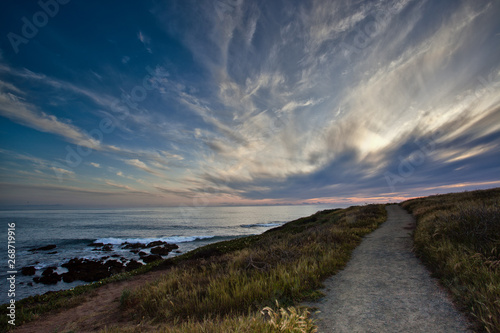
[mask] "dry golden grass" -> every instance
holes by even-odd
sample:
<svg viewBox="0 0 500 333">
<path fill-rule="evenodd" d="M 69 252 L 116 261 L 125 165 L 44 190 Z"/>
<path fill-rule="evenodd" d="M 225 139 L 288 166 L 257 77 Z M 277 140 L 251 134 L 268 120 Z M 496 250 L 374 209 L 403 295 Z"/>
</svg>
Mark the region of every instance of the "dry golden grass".
<svg viewBox="0 0 500 333">
<path fill-rule="evenodd" d="M 500 189 L 496 189 L 434 196 L 406 201 L 400 204 L 417 217 L 417 225 L 414 236 L 415 247 L 417 252 L 432 271 L 452 293 L 456 301 L 470 316 L 476 324 L 478 331 L 491 332 L 500 332 Z"/>
<path fill-rule="evenodd" d="M 158 324 L 165 323 L 177 326 L 202 324 L 206 326 L 213 322 L 220 322 L 222 317 L 225 323 L 249 323 L 245 314 L 263 311 L 278 325 L 271 325 L 272 332 L 313 332 L 305 312 L 289 307 L 303 300 L 318 297 L 322 281 L 342 268 L 348 261 L 352 250 L 358 245 L 362 237 L 373 230 L 386 219 L 386 213 L 383 205 L 368 205 L 361 207 L 353 207 L 343 210 L 332 210 L 319 212 L 309 217 L 294 221 L 260 235 L 214 244 L 193 252 L 171 267 L 162 278 L 124 296 L 126 301 L 121 307 L 139 322 L 150 321 Z M 272 310 L 276 300 L 288 309 Z M 251 324 L 256 326 L 260 321 L 252 317 Z M 293 323 L 294 328 L 279 328 Z"/>
</svg>

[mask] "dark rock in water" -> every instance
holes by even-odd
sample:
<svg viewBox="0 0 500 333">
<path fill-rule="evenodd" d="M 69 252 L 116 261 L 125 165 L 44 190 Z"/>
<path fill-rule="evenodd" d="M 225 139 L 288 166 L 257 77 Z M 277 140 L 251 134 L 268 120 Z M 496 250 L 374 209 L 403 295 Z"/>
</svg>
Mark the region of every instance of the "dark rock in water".
<svg viewBox="0 0 500 333">
<path fill-rule="evenodd" d="M 62 274 L 62 280 L 66 283 L 70 283 L 75 281 L 79 278 L 78 277 L 74 272 L 67 272 Z"/>
<path fill-rule="evenodd" d="M 118 254 L 114 254 L 112 255 L 111 256 L 111 257 L 115 258 L 119 258 L 122 257 Z M 104 258 L 106 258 L 105 256 Z"/>
<path fill-rule="evenodd" d="M 177 250 L 174 252 L 179 254 L 183 252 L 179 250 L 178 250 Z"/>
<path fill-rule="evenodd" d="M 51 250 L 57 247 L 56 245 L 52 244 L 50 245 L 45 246 L 38 248 L 36 248 L 28 250 L 28 251 L 32 252 L 37 251 L 44 251 Z"/>
<path fill-rule="evenodd" d="M 41 277 L 35 277 L 34 276 L 33 281 L 37 283 L 48 284 L 56 284 L 60 281 L 61 281 L 62 276 L 54 272 L 55 267 L 49 267 L 43 272 Z"/>
<path fill-rule="evenodd" d="M 123 249 L 141 249 L 146 248 L 146 245 L 142 243 L 124 243 Z"/>
<path fill-rule="evenodd" d="M 170 245 L 171 244 L 167 244 L 162 246 L 153 247 L 150 251 L 152 254 L 165 255 L 167 255 L 175 248 Z"/>
<path fill-rule="evenodd" d="M 112 244 L 94 243 L 96 244 L 92 244 L 95 248 L 91 251 L 104 251 L 109 252 L 113 250 L 113 246 Z"/>
<path fill-rule="evenodd" d="M 104 243 L 91 243 L 89 244 L 88 245 L 88 246 L 99 247 L 101 247 L 105 245 Z"/>
<path fill-rule="evenodd" d="M 23 267 L 21 271 L 22 274 L 27 276 L 31 276 L 35 274 L 36 270 L 34 266 L 26 266 L 28 267 Z"/>
<path fill-rule="evenodd" d="M 142 249 L 156 247 L 160 246 L 164 246 L 168 247 L 175 246 L 174 248 L 179 248 L 174 244 L 170 244 L 164 241 L 154 241 L 147 244 L 141 243 L 124 243 L 123 249 Z"/>
<path fill-rule="evenodd" d="M 87 282 L 92 282 L 97 281 L 123 271 L 125 266 L 120 261 L 114 260 L 109 260 L 105 262 L 102 260 L 93 260 L 74 258 L 61 266 L 68 269 L 68 272 L 63 274 L 63 280 L 68 283 L 77 280 L 81 280 Z"/>
<path fill-rule="evenodd" d="M 154 241 L 149 243 L 148 243 L 146 247 L 149 248 L 158 246 L 162 245 L 167 244 L 167 242 L 161 241 Z"/>
<path fill-rule="evenodd" d="M 55 254 L 59 253 L 56 251 L 52 251 L 54 252 L 49 252 L 46 254 Z"/>
<path fill-rule="evenodd" d="M 54 273 L 54 270 L 58 268 L 51 266 L 53 267 L 49 267 L 42 272 L 42 276 L 46 276 Z"/>
<path fill-rule="evenodd" d="M 141 251 L 138 253 L 140 257 L 146 256 L 149 255 L 145 252 Z"/>
<path fill-rule="evenodd" d="M 155 254 L 151 255 L 143 256 L 140 258 L 146 263 L 150 263 L 158 260 L 162 260 L 162 257 L 160 255 L 156 255 Z"/>
<path fill-rule="evenodd" d="M 128 272 L 141 267 L 143 266 L 143 264 L 133 259 L 129 261 L 125 267 L 125 270 Z"/>
<path fill-rule="evenodd" d="M 108 269 L 111 274 L 114 274 L 122 272 L 124 267 L 123 263 L 120 262 L 116 260 L 110 260 L 104 263 L 104 264 Z"/>
<path fill-rule="evenodd" d="M 137 254 L 141 251 L 138 249 L 133 249 L 129 251 L 132 253 Z"/>
<path fill-rule="evenodd" d="M 68 269 L 68 273 L 65 273 L 65 278 L 66 282 L 73 280 L 81 280 L 87 282 L 93 282 L 110 276 L 111 274 L 108 270 L 108 268 L 99 261 L 83 259 L 75 258 L 61 266 Z"/>
<path fill-rule="evenodd" d="M 32 282 L 28 282 L 27 285 L 29 286 L 33 286 L 33 283 Z"/>
</svg>

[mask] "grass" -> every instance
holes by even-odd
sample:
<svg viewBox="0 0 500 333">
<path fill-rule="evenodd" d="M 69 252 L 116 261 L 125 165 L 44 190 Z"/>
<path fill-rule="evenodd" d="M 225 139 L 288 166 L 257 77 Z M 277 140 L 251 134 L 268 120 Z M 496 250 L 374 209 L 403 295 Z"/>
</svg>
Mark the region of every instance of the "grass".
<svg viewBox="0 0 500 333">
<path fill-rule="evenodd" d="M 401 206 L 411 212 L 417 219 L 417 225 L 414 234 L 414 241 L 416 252 L 445 287 L 449 289 L 458 305 L 468 314 L 475 325 L 477 331 L 488 332 L 500 332 L 500 188 L 495 189 L 434 196 L 415 199 L 403 202 Z"/>
<path fill-rule="evenodd" d="M 191 322 L 206 323 L 223 320 L 231 322 L 249 313 L 256 313 L 264 308 L 270 310 L 276 301 L 286 306 L 290 306 L 306 299 L 314 299 L 320 295 L 317 290 L 322 286 L 322 281 L 344 267 L 350 257 L 350 253 L 359 243 L 362 237 L 373 230 L 386 219 L 386 213 L 383 205 L 370 205 L 361 207 L 353 207 L 343 210 L 331 210 L 319 212 L 309 217 L 296 220 L 278 228 L 273 229 L 261 235 L 230 241 L 213 244 L 190 254 L 184 260 L 173 267 L 157 281 L 147 284 L 133 292 L 128 299 L 127 313 L 139 321 L 148 321 L 156 323 L 183 324 Z M 283 315 L 289 310 L 280 309 L 267 312 L 272 318 Z"/>
<path fill-rule="evenodd" d="M 141 323 L 137 325 L 129 326 L 116 326 L 99 331 L 101 333 L 128 333 L 149 332 L 151 331 L 163 333 L 214 333 L 227 332 L 250 333 L 313 333 L 318 332 L 313 320 L 309 319 L 309 310 L 302 308 L 298 309 L 294 307 L 282 308 L 276 302 L 277 308 L 266 307 L 259 313 L 251 313 L 246 315 L 232 316 L 227 316 L 224 318 L 212 318 L 199 321 L 190 319 L 174 325 L 151 325 L 147 323 Z"/>
<path fill-rule="evenodd" d="M 386 219 L 385 205 L 366 205 L 345 209 L 327 210 L 288 223 L 259 235 L 210 244 L 177 257 L 144 266 L 135 271 L 114 276 L 89 285 L 81 286 L 69 290 L 31 297 L 16 302 L 16 325 L 40 318 L 43 314 L 63 308 L 70 308 L 82 303 L 101 285 L 123 280 L 153 270 L 165 270 L 162 278 L 137 290 L 124 289 L 119 301 L 123 317 L 129 318 L 131 326 L 110 327 L 106 332 L 136 332 L 148 330 L 154 325 L 154 331 L 175 332 L 218 332 L 222 331 L 235 332 L 313 332 L 314 328 L 303 309 L 290 307 L 303 300 L 316 298 L 321 295 L 318 291 L 323 280 L 345 266 L 353 249 L 360 243 L 362 237 L 376 228 Z M 0 322 L 0 330 L 7 330 L 11 328 L 5 321 L 6 307 L 1 307 L 0 314 L 3 318 Z M 294 327 L 283 326 L 273 327 L 271 317 L 277 323 L 288 323 Z M 276 300 L 287 308 L 274 308 Z M 261 313 L 265 307 L 266 317 Z"/>
<path fill-rule="evenodd" d="M 294 307 L 289 307 L 286 309 L 278 307 L 280 303 L 276 302 L 277 310 L 275 310 L 270 307 L 265 307 L 261 312 L 264 316 L 268 316 L 269 318 L 267 322 L 272 329 L 278 332 L 285 332 L 292 331 L 308 333 L 312 333 L 317 332 L 317 328 L 314 323 L 309 317 L 310 312 L 306 309 L 297 309 Z"/>
</svg>

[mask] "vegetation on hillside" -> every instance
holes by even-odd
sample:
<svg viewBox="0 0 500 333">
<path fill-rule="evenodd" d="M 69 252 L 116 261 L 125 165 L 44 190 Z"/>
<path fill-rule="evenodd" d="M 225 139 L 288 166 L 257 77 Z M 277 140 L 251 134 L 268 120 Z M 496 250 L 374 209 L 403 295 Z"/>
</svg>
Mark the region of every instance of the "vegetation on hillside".
<svg viewBox="0 0 500 333">
<path fill-rule="evenodd" d="M 261 234 L 208 245 L 177 257 L 145 266 L 136 271 L 70 290 L 32 297 L 16 302 L 16 320 L 18 324 L 38 318 L 44 313 L 77 305 L 92 295 L 98 286 L 154 270 L 161 270 L 165 272 L 160 279 L 134 290 L 125 289 L 120 297 L 121 324 L 113 324 L 101 332 L 134 332 L 155 331 L 168 333 L 189 332 L 315 332 L 316 328 L 307 309 L 293 307 L 302 301 L 322 296 L 318 291 L 323 280 L 345 266 L 353 249 L 358 245 L 362 237 L 376 228 L 386 219 L 385 205 L 368 205 L 319 212 L 311 216 L 299 219 Z M 458 304 L 475 321 L 477 331 L 500 332 L 500 188 L 488 190 L 439 195 L 405 201 L 400 204 L 418 219 L 414 235 L 415 250 L 424 262 L 450 291 Z M 2 319 L 1 328 L 10 328 Z"/>
<path fill-rule="evenodd" d="M 169 329 L 164 332 L 176 331 L 212 332 L 211 326 L 220 328 L 222 324 L 227 331 L 251 331 L 252 325 L 265 325 L 266 329 L 256 331 L 285 332 L 314 332 L 314 326 L 310 324 L 302 309 L 274 307 L 276 301 L 288 307 L 306 299 L 311 299 L 320 296 L 318 289 L 325 278 L 335 273 L 347 263 L 351 252 L 361 241 L 362 236 L 372 231 L 387 218 L 384 205 L 369 205 L 341 210 L 330 210 L 319 212 L 309 217 L 299 219 L 260 235 L 212 244 L 189 253 L 158 280 L 131 292 L 122 304 L 124 314 L 141 322 L 168 323 Z M 258 313 L 264 308 L 265 316 Z"/>
<path fill-rule="evenodd" d="M 401 206 L 411 212 L 417 219 L 417 224 L 414 236 L 415 248 L 417 252 L 436 277 L 440 278 L 442 284 L 450 290 L 458 304 L 469 314 L 477 326 L 478 330 L 488 332 L 500 332 L 500 188 L 494 189 L 433 196 L 415 199 L 403 202 Z"/>
<path fill-rule="evenodd" d="M 89 285 L 80 286 L 73 289 L 32 297 L 16 302 L 16 325 L 35 320 L 45 313 L 78 305 L 93 295 L 99 286 L 122 280 L 153 270 L 165 271 L 162 278 L 137 290 L 124 290 L 120 298 L 122 321 L 129 319 L 128 323 L 110 327 L 103 332 L 141 332 L 150 330 L 168 332 L 218 332 L 222 331 L 245 332 L 315 332 L 315 327 L 309 317 L 307 309 L 292 307 L 301 300 L 317 298 L 321 294 L 317 291 L 323 280 L 345 266 L 353 249 L 360 243 L 362 236 L 372 231 L 386 219 L 385 205 L 367 205 L 319 212 L 311 216 L 299 219 L 268 231 L 263 234 L 210 244 L 180 256 L 144 266 L 135 271 L 114 276 Z M 3 319 L 0 323 L 0 329 L 12 329 Z M 5 320 L 5 308 L 0 311 Z"/>
</svg>

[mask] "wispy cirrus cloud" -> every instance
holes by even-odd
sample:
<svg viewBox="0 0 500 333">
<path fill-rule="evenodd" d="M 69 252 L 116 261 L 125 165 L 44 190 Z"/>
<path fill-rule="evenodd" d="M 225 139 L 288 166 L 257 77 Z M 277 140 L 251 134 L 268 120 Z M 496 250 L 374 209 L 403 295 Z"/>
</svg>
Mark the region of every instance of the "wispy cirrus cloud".
<svg viewBox="0 0 500 333">
<path fill-rule="evenodd" d="M 38 110 L 34 105 L 23 101 L 24 97 L 16 95 L 2 89 L 0 92 L 0 115 L 26 126 L 28 126 L 40 131 L 55 134 L 60 136 L 72 143 L 85 147 L 95 149 L 99 147 L 99 142 L 87 135 L 77 127 L 71 124 L 70 121 L 64 121 L 54 116 Z"/>
<path fill-rule="evenodd" d="M 190 0 L 173 0 L 152 5 L 134 26 L 115 24 L 127 32 L 110 34 L 96 50 L 96 60 L 88 53 L 89 68 L 80 69 L 80 61 L 44 71 L 42 66 L 0 66 L 0 116 L 38 132 L 50 133 L 63 141 L 59 162 L 65 158 L 65 144 L 93 147 L 94 155 L 83 164 L 86 168 L 68 168 L 74 183 L 87 178 L 96 189 L 100 180 L 111 191 L 139 189 L 173 202 L 191 203 L 201 196 L 213 203 L 309 202 L 344 198 L 403 198 L 411 196 L 411 189 L 444 188 L 454 184 L 487 184 L 498 170 L 495 157 L 500 151 L 500 98 L 497 92 L 500 81 L 498 30 L 499 2 L 390 0 L 382 2 L 313 0 L 307 3 L 293 0 L 261 1 L 236 1 L 223 4 Z M 115 129 L 98 142 L 85 132 L 96 128 L 102 118 L 112 119 Z M 422 162 L 404 177 L 400 176 L 401 165 L 422 153 Z M 396 186 L 388 186 L 387 174 L 399 176 Z M 422 141 L 433 147 L 428 152 L 422 148 Z M 34 180 L 37 171 L 29 171 Z"/>
<path fill-rule="evenodd" d="M 139 40 L 144 46 L 149 53 L 152 53 L 152 50 L 150 46 L 151 44 L 151 38 L 146 35 L 141 31 L 139 31 L 137 35 L 137 36 Z"/>
<path fill-rule="evenodd" d="M 356 179 L 372 179 L 382 190 L 385 185 L 383 173 L 390 164 L 397 141 L 405 142 L 411 138 L 447 127 L 466 112 L 480 119 L 487 116 L 486 109 L 499 103 L 495 93 L 482 94 L 480 100 L 483 105 L 464 105 L 457 111 L 457 97 L 479 83 L 472 79 L 481 72 L 476 65 L 482 62 L 482 55 L 475 55 L 475 48 L 479 42 L 474 32 L 478 25 L 493 24 L 493 18 L 488 13 L 492 4 L 484 7 L 461 4 L 445 20 L 424 32 L 416 33 L 426 19 L 424 14 L 431 7 L 426 2 L 394 1 L 383 8 L 369 4 L 353 7 L 349 1 L 335 2 L 315 1 L 310 8 L 301 8 L 296 15 L 291 10 L 288 17 L 299 16 L 300 20 L 292 20 L 280 30 L 280 36 L 261 30 L 268 22 L 262 22 L 262 15 L 253 16 L 251 9 L 242 4 L 226 22 L 202 21 L 207 25 L 206 30 L 218 37 L 213 53 L 203 53 L 198 61 L 212 73 L 212 86 L 219 87 L 216 97 L 202 106 L 192 105 L 215 129 L 199 136 L 213 154 L 203 153 L 205 182 L 227 183 L 235 189 L 244 189 L 255 183 L 272 182 L 276 195 L 284 195 L 277 188 L 283 187 L 296 195 L 302 181 L 306 187 L 317 176 L 329 184 Z M 356 32 L 375 22 L 378 32 L 356 58 L 346 59 L 339 44 L 355 37 Z M 203 44 L 193 42 L 194 35 L 188 30 L 184 41 L 195 55 Z M 251 43 L 243 43 L 247 19 L 251 22 L 252 42 L 259 42 L 259 50 Z M 322 173 L 337 168 L 345 177 L 326 177 Z M 272 196 L 273 190 L 256 192 L 247 190 L 248 195 Z M 297 61 L 287 66 L 287 54 L 291 49 Z M 227 112 L 209 112 L 219 102 Z M 242 62 L 250 54 L 258 54 L 258 60 Z M 472 130 L 465 125 L 457 130 L 464 134 Z M 381 18 L 377 15 L 387 7 L 390 12 Z M 497 144 L 487 146 L 489 152 L 497 150 Z M 329 86 L 342 88 L 337 92 L 327 90 Z M 241 72 L 246 74 L 246 80 L 237 80 Z M 461 68 L 459 64 L 466 59 L 469 65 Z M 484 147 L 473 156 L 486 154 Z M 347 75 L 339 76 L 341 67 Z M 442 112 L 432 112 L 438 106 Z M 499 70 L 490 66 L 492 72 Z"/>
</svg>

